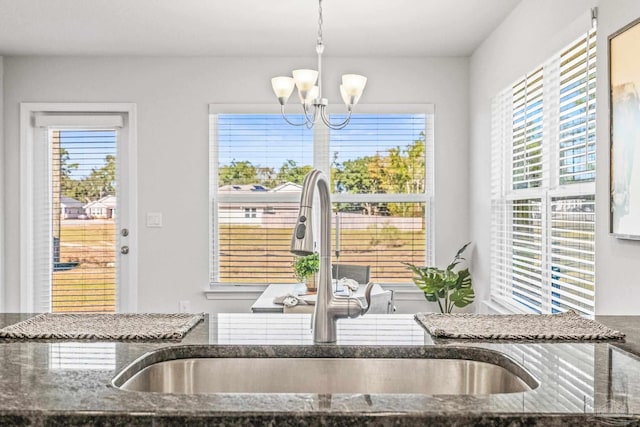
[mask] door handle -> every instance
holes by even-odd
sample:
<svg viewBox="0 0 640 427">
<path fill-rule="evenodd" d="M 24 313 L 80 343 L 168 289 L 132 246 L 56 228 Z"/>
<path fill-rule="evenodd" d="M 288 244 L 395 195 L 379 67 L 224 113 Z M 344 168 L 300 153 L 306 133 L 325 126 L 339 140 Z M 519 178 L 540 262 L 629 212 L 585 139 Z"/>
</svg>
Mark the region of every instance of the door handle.
<svg viewBox="0 0 640 427">
<path fill-rule="evenodd" d="M 121 254 L 125 255 L 129 253 L 129 247 L 125 245 L 121 247 L 120 252 Z"/>
</svg>

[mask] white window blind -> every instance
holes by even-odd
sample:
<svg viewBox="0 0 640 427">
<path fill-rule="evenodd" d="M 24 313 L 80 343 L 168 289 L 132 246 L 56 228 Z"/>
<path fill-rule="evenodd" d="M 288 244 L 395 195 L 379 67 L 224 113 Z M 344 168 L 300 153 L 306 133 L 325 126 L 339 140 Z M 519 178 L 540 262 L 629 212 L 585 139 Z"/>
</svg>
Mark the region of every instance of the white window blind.
<svg viewBox="0 0 640 427">
<path fill-rule="evenodd" d="M 294 283 L 291 265 L 293 258 L 289 250 L 291 234 L 297 216 L 299 195 L 304 175 L 313 168 L 313 131 L 303 127 L 294 127 L 285 123 L 280 116 L 271 114 L 216 114 L 211 116 L 212 142 L 211 184 L 212 188 L 212 281 L 227 283 Z M 295 120 L 302 121 L 302 117 L 294 117 Z"/>
<path fill-rule="evenodd" d="M 595 65 L 596 33 L 593 29 L 497 95 L 492 103 L 492 297 L 516 310 L 543 313 L 552 313 L 574 309 L 589 317 L 594 313 L 595 249 L 595 212 L 594 205 L 595 183 Z"/>
<path fill-rule="evenodd" d="M 295 257 L 289 252 L 291 235 L 295 222 L 303 177 L 314 167 L 328 171 L 333 189 L 332 199 L 334 206 L 332 236 L 333 248 L 338 250 L 338 262 L 346 264 L 363 264 L 372 266 L 371 278 L 380 281 L 410 281 L 410 274 L 399 261 L 424 263 L 429 253 L 431 210 L 432 115 L 423 113 L 357 114 L 345 130 L 334 132 L 321 128 L 311 129 L 290 126 L 277 114 L 253 114 L 213 111 L 210 117 L 211 141 L 211 281 L 226 283 L 296 283 L 291 264 Z"/>
<path fill-rule="evenodd" d="M 335 189 L 334 210 L 339 222 L 339 262 L 346 264 L 362 264 L 371 266 L 371 276 L 378 282 L 410 281 L 411 275 L 401 261 L 423 265 L 427 256 L 427 240 L 430 234 L 426 226 L 431 220 L 431 196 L 432 168 L 429 163 L 433 157 L 432 152 L 433 131 L 431 118 L 424 114 L 359 114 L 354 116 L 346 129 L 329 131 L 329 148 L 331 164 L 331 177 Z M 344 116 L 337 116 L 336 121 L 344 120 Z"/>
</svg>

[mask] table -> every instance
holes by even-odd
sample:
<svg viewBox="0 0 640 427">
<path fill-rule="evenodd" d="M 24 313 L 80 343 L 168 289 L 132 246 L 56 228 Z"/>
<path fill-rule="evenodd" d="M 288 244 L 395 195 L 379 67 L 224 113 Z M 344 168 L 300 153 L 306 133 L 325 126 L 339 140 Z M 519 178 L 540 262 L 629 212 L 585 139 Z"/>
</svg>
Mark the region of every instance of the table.
<svg viewBox="0 0 640 427">
<path fill-rule="evenodd" d="M 285 310 L 282 304 L 274 304 L 273 302 L 274 298 L 285 295 L 289 293 L 296 295 L 301 295 L 305 293 L 306 289 L 305 284 L 270 284 L 250 308 L 253 313 L 281 313 Z M 372 291 L 372 298 L 377 294 L 391 293 L 388 291 L 384 291 L 379 284 L 374 284 Z M 358 290 L 353 294 L 365 302 L 364 293 L 366 289 L 366 285 L 360 285 Z M 340 295 L 343 293 L 339 292 L 336 294 Z M 343 295 L 347 295 L 345 292 Z"/>
</svg>

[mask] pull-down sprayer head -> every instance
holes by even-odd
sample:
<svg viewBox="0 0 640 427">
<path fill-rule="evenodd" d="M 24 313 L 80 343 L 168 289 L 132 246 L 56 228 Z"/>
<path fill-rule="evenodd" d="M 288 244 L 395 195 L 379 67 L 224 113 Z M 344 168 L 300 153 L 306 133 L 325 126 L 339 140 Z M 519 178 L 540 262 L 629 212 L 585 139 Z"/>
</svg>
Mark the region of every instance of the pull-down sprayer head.
<svg viewBox="0 0 640 427">
<path fill-rule="evenodd" d="M 292 238 L 290 251 L 295 255 L 302 256 L 309 255 L 314 252 L 312 211 L 312 207 L 308 206 L 300 206 L 299 214 Z"/>
<path fill-rule="evenodd" d="M 294 254 L 300 256 L 311 255 L 314 251 L 314 238 L 313 215 L 312 216 L 314 194 L 318 179 L 321 172 L 317 170 L 312 170 L 305 178 L 303 185 L 300 202 L 300 207 L 295 228 L 292 237 L 290 251 Z"/>
</svg>

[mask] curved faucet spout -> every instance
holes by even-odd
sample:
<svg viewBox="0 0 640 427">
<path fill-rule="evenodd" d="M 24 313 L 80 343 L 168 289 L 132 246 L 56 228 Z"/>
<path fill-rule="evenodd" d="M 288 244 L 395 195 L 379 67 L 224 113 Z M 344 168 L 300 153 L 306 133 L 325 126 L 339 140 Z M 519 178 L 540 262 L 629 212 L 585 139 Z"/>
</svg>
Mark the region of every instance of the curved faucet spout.
<svg viewBox="0 0 640 427">
<path fill-rule="evenodd" d="M 307 255 L 314 252 L 314 242 L 315 226 L 313 218 L 314 196 L 317 188 L 320 202 L 320 266 L 317 286 L 318 290 L 316 303 L 314 311 L 313 332 L 315 343 L 332 343 L 337 341 L 337 318 L 357 317 L 365 313 L 368 309 L 370 298 L 367 298 L 366 308 L 357 297 L 339 297 L 333 293 L 331 269 L 331 206 L 329 182 L 325 174 L 319 170 L 314 169 L 305 176 L 300 201 L 300 208 L 291 243 L 291 252 L 297 255 Z M 367 290 L 366 295 L 370 297 L 371 283 Z"/>
</svg>

